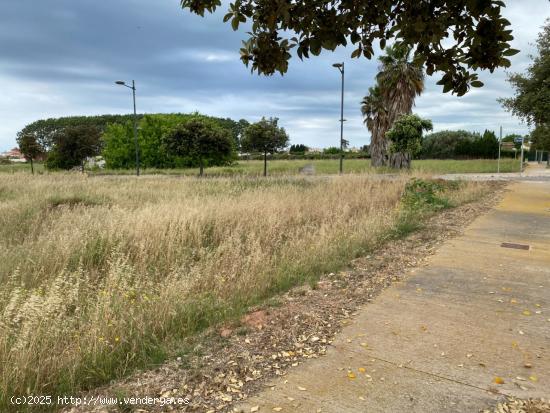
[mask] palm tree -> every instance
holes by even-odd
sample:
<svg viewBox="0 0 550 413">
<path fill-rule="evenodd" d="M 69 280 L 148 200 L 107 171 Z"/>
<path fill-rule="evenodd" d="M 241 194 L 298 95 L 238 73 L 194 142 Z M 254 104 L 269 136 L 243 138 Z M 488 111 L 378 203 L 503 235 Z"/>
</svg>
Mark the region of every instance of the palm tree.
<svg viewBox="0 0 550 413">
<path fill-rule="evenodd" d="M 388 155 L 387 151 L 389 144 L 386 138 L 386 133 L 401 115 L 410 114 L 416 97 L 424 91 L 424 75 L 421 62 L 415 59 L 411 59 L 412 49 L 402 44 L 396 44 L 385 49 L 386 54 L 379 58 L 380 64 L 377 78 L 377 87 L 369 89 L 369 95 L 364 98 L 362 105 L 362 110 L 367 126 L 371 132 L 371 157 L 373 166 L 380 166 L 384 165 L 397 166 L 403 164 L 402 159 L 395 159 L 404 156 L 399 153 Z M 384 116 L 377 116 L 372 119 L 372 129 L 369 125 L 368 116 L 372 116 L 372 111 L 374 107 L 378 108 L 377 112 L 384 112 Z M 376 101 L 376 106 L 371 105 Z"/>
<path fill-rule="evenodd" d="M 365 96 L 361 104 L 361 109 L 366 126 L 371 133 L 370 153 L 372 166 L 377 167 L 386 165 L 387 142 L 384 138 L 385 131 L 389 130 L 388 121 L 388 115 L 379 86 L 369 88 L 369 94 Z"/>
</svg>

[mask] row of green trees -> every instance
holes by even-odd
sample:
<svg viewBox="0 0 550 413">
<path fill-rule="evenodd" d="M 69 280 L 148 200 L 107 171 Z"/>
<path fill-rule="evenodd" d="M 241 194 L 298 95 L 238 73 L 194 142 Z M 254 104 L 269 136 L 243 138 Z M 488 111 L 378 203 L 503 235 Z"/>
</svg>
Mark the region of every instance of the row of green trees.
<svg viewBox="0 0 550 413">
<path fill-rule="evenodd" d="M 495 132 L 486 130 L 482 133 L 460 130 L 446 130 L 428 134 L 420 140 L 413 139 L 406 143 L 412 145 L 407 151 L 416 153 L 419 159 L 494 159 L 498 157 L 498 139 Z M 295 144 L 290 147 L 288 154 L 278 154 L 273 159 L 322 159 L 328 157 L 336 157 L 341 153 L 340 148 L 335 147 L 325 148 L 322 153 L 310 153 L 308 146 Z M 520 140 L 524 139 L 526 143 L 532 139 L 528 136 L 524 137 L 516 134 L 508 134 L 501 141 L 514 143 L 515 150 L 519 151 L 521 146 Z M 346 158 L 370 158 L 370 145 L 365 145 L 357 152 L 346 152 Z M 500 151 L 502 156 L 514 156 L 513 150 L 508 146 Z M 393 132 L 388 131 L 386 135 L 391 143 L 390 136 L 395 136 Z M 401 139 L 400 136 L 394 139 Z"/>
<path fill-rule="evenodd" d="M 234 161 L 237 151 L 245 151 L 262 154 L 264 161 L 264 175 L 267 175 L 267 155 L 279 152 L 288 146 L 289 137 L 284 128 L 279 127 L 277 118 L 264 119 L 252 125 L 243 120 L 236 122 L 229 119 L 214 118 L 195 113 L 190 115 L 180 114 L 170 114 L 140 115 L 138 122 L 138 144 L 141 167 L 149 168 L 198 167 L 202 176 L 206 167 L 228 165 Z M 88 117 L 34 122 L 18 134 L 18 141 L 21 151 L 31 162 L 31 170 L 35 159 L 45 159 L 46 167 L 52 169 L 71 169 L 75 167 L 84 168 L 84 163 L 87 158 L 97 155 L 102 155 L 108 168 L 119 169 L 133 168 L 135 164 L 135 145 L 133 137 L 133 119 L 128 117 L 115 118 L 116 122 L 104 125 L 102 117 Z M 78 124 L 79 119 L 88 119 L 82 124 Z"/>
<path fill-rule="evenodd" d="M 498 157 L 498 149 L 499 145 L 498 140 L 494 132 L 486 130 L 483 134 L 461 130 L 456 131 L 443 131 L 430 134 L 424 137 L 422 141 L 421 149 L 418 156 L 425 159 L 450 159 L 473 158 L 481 158 L 494 159 Z M 513 139 L 516 135 L 512 135 L 505 140 Z"/>
<path fill-rule="evenodd" d="M 138 142 L 141 166 L 145 168 L 164 168 L 198 166 L 196 154 L 183 155 L 181 149 L 174 151 L 176 145 L 173 141 L 173 137 L 169 136 L 171 132 L 182 128 L 191 121 L 200 122 L 204 133 L 208 130 L 208 135 L 224 135 L 224 139 L 230 141 L 230 152 L 238 146 L 241 132 L 232 135 L 229 128 L 217 119 L 197 114 L 155 114 L 153 115 L 144 115 L 138 122 Z M 106 167 L 113 169 L 128 169 L 135 166 L 135 150 L 133 134 L 133 122 L 129 120 L 122 123 L 115 123 L 108 125 L 102 137 L 103 145 L 101 154 L 105 159 Z M 219 162 L 219 160 L 208 160 L 204 161 L 211 164 Z"/>
<path fill-rule="evenodd" d="M 133 122 L 133 115 L 110 115 L 84 116 L 74 116 L 43 119 L 35 121 L 25 126 L 18 134 L 19 139 L 23 136 L 32 135 L 43 152 L 47 152 L 52 149 L 59 137 L 59 133 L 69 128 L 84 127 L 95 128 L 101 134 L 106 131 L 109 126 L 114 125 L 124 125 Z M 243 119 L 238 121 L 228 118 L 206 117 L 225 129 L 229 130 L 232 138 L 238 148 L 239 136 L 242 136 L 244 129 L 249 126 L 249 122 Z M 167 118 L 171 118 L 177 121 L 184 121 L 189 118 L 198 115 L 198 113 L 193 114 L 153 114 L 151 115 L 137 114 L 138 123 L 142 121 L 144 117 L 162 117 L 165 122 Z"/>
<path fill-rule="evenodd" d="M 197 114 L 191 115 L 145 115 L 139 123 L 138 143 L 140 150 L 141 165 L 145 168 L 170 168 L 199 167 L 201 176 L 205 167 L 229 165 L 236 158 L 236 151 L 260 153 L 264 157 L 264 174 L 267 174 L 267 155 L 281 151 L 288 146 L 289 137 L 284 128 L 279 127 L 277 118 L 264 119 L 252 124 L 241 120 L 238 124 L 240 129 L 229 129 L 227 124 L 220 123 L 217 119 Z M 123 124 L 110 124 L 103 135 L 104 147 L 102 152 L 107 168 L 118 169 L 132 168 L 135 163 L 134 157 L 133 126 L 130 121 Z"/>
<path fill-rule="evenodd" d="M 83 167 L 83 163 L 86 158 L 102 154 L 107 150 L 112 167 L 134 167 L 135 158 L 126 159 L 129 146 L 134 154 L 133 138 L 127 139 L 127 131 L 133 127 L 133 115 L 100 115 L 98 116 L 78 116 L 44 119 L 33 122 L 25 127 L 18 133 L 17 140 L 22 152 L 31 163 L 31 169 L 33 169 L 33 161 L 37 159 L 44 160 L 47 168 L 54 169 L 70 169 L 76 167 Z M 249 123 L 245 120 L 236 121 L 226 118 L 208 117 L 196 114 L 167 114 L 137 115 L 140 131 L 140 147 L 147 166 L 159 166 L 162 162 L 162 153 L 157 149 L 161 134 L 191 119 L 199 118 L 213 126 L 226 131 L 232 148 L 238 148 L 240 144 L 239 140 Z M 110 139 L 108 149 L 106 138 Z"/>
</svg>

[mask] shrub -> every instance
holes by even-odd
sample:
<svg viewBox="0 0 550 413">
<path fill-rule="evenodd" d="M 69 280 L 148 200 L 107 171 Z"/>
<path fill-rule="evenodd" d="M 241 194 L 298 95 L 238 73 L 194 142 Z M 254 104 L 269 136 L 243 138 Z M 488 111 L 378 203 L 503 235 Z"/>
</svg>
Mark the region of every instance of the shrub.
<svg viewBox="0 0 550 413">
<path fill-rule="evenodd" d="M 418 158 L 425 159 L 452 159 L 460 155 L 457 151 L 457 146 L 466 144 L 468 145 L 475 139 L 475 135 L 470 132 L 462 130 L 456 131 L 442 131 L 426 135 L 422 141 L 422 148 Z"/>
<path fill-rule="evenodd" d="M 406 185 L 403 200 L 404 205 L 408 208 L 416 210 L 437 210 L 447 208 L 451 206 L 448 199 L 443 196 L 445 191 L 449 188 L 454 188 L 458 184 L 455 182 L 437 181 L 414 178 Z"/>
</svg>

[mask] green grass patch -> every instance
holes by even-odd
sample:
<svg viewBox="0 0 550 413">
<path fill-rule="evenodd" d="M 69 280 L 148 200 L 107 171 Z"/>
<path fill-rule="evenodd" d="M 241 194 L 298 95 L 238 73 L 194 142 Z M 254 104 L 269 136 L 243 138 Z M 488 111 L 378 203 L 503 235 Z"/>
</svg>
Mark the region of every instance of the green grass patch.
<svg viewBox="0 0 550 413">
<path fill-rule="evenodd" d="M 453 173 L 497 173 L 497 160 L 489 159 L 478 159 L 476 160 L 414 160 L 412 164 L 412 171 L 416 172 L 440 174 Z M 313 165 L 317 175 L 330 175 L 339 173 L 339 159 L 327 159 L 325 160 L 274 160 L 268 161 L 268 174 L 273 176 L 288 175 L 298 175 L 303 167 L 307 165 Z M 224 177 L 243 176 L 258 177 L 263 174 L 263 161 L 255 160 L 240 160 L 229 166 L 208 168 L 204 171 L 207 177 Z M 371 168 L 370 159 L 344 159 L 344 173 L 393 173 L 397 171 L 383 168 L 377 169 Z M 173 175 L 198 176 L 198 169 L 194 168 L 164 169 L 146 168 L 141 171 L 145 175 Z M 0 166 L 0 173 L 23 173 L 30 174 L 30 164 L 9 164 Z M 100 169 L 95 169 L 86 172 L 91 175 L 135 175 L 135 169 L 120 170 Z M 519 160 L 504 158 L 500 162 L 500 172 L 519 172 L 520 167 Z M 36 174 L 49 173 L 60 173 L 46 171 L 42 163 L 36 163 L 35 168 Z"/>
<path fill-rule="evenodd" d="M 6 164 L 0 164 L 0 174 L 5 173 L 18 173 L 31 174 L 31 167 L 29 163 L 10 163 Z M 42 174 L 46 171 L 43 163 L 39 163 L 35 162 L 34 165 L 34 169 L 36 174 Z"/>
</svg>

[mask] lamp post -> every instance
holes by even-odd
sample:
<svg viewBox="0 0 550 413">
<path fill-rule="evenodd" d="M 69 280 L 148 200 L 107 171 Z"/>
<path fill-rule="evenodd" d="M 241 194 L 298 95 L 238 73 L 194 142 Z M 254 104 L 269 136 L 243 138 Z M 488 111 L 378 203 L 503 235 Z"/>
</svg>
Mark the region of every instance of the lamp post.
<svg viewBox="0 0 550 413">
<path fill-rule="evenodd" d="M 133 111 L 134 109 L 133 118 L 133 125 L 134 139 L 135 147 L 136 169 L 136 176 L 140 176 L 140 170 L 139 149 L 138 140 L 137 123 L 136 100 L 136 91 L 135 82 L 136 81 L 132 80 L 132 86 L 127 85 L 124 81 L 116 81 L 115 83 L 118 85 L 124 86 L 132 90 L 133 98 Z"/>
<path fill-rule="evenodd" d="M 340 156 L 339 173 L 342 174 L 343 172 L 343 164 L 344 152 L 343 154 L 344 147 L 343 130 L 344 120 L 345 122 L 344 115 L 344 77 L 345 71 L 344 62 L 340 63 L 336 63 L 332 65 L 339 70 L 341 74 L 341 80 L 342 84 L 341 89 L 341 116 L 340 121 L 341 125 L 340 136 Z"/>
<path fill-rule="evenodd" d="M 520 165 L 520 174 L 523 173 L 523 167 L 524 149 L 524 136 L 522 136 L 521 145 Z"/>
<path fill-rule="evenodd" d="M 501 153 L 502 135 L 502 126 L 500 126 L 499 144 L 498 153 L 497 169 L 497 173 L 500 173 L 500 167 Z"/>
</svg>

